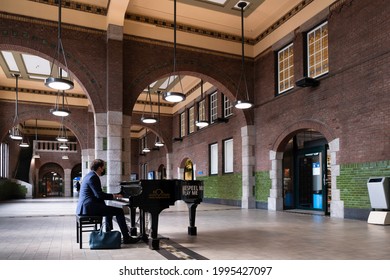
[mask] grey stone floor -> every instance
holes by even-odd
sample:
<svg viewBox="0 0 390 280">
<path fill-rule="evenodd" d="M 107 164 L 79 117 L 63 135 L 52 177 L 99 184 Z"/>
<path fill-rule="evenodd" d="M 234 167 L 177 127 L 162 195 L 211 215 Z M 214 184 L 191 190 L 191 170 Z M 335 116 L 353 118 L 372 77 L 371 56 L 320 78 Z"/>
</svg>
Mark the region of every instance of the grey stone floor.
<svg viewBox="0 0 390 280">
<path fill-rule="evenodd" d="M 256 209 L 241 209 L 237 207 L 201 203 L 198 208 L 196 220 L 198 236 L 187 236 L 188 216 L 186 203 L 180 202 L 160 213 L 159 234 L 167 239 L 161 240 L 161 250 L 152 250 L 144 243 L 124 245 L 118 250 L 90 250 L 87 241 L 89 236 L 84 236 L 84 249 L 79 249 L 76 239 L 75 218 L 74 214 L 77 198 L 48 198 L 44 199 L 28 199 L 0 203 L 0 260 L 156 260 L 179 259 L 232 260 L 390 260 L 390 226 L 371 225 L 364 221 L 332 218 L 328 217 L 284 212 L 274 212 Z"/>
</svg>

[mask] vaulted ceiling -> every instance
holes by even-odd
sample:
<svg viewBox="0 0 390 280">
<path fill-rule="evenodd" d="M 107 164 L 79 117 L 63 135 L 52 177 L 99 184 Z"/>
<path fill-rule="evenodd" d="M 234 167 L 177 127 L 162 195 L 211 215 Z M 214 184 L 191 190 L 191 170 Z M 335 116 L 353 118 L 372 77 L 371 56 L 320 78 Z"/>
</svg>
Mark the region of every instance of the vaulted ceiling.
<svg viewBox="0 0 390 280">
<path fill-rule="evenodd" d="M 260 54 L 308 20 L 325 9 L 336 0 L 249 0 L 243 1 L 235 0 L 177 0 L 177 44 L 237 55 L 241 55 L 241 15 L 236 3 L 244 2 L 248 4 L 244 12 L 244 22 L 245 52 L 246 56 L 254 58 Z M 173 42 L 173 30 L 174 4 L 173 0 L 62 0 L 62 22 L 64 26 L 71 24 L 105 31 L 110 24 L 122 26 L 125 35 L 152 39 L 169 42 Z M 47 75 L 51 63 L 43 59 L 26 54 L 1 50 L 0 55 L 0 100 L 14 100 L 16 94 L 8 88 L 15 88 L 15 79 L 11 73 L 21 73 L 19 85 L 21 89 L 20 100 L 24 102 L 49 103 L 54 105 L 57 95 L 41 96 L 30 92 L 47 90 L 42 81 Z M 58 22 L 58 0 L 1 0 L 0 9 L 0 17 L 11 14 L 53 21 Z M 74 89 L 67 93 L 67 100 L 70 106 L 88 106 L 89 102 L 80 86 L 76 84 Z M 197 77 L 183 77 L 184 91 L 191 89 L 201 82 Z M 134 109 L 140 111 L 145 110 L 146 91 L 140 93 L 139 102 Z M 164 86 L 164 80 L 154 82 L 151 86 L 153 92 Z M 200 87 L 191 93 L 190 99 L 194 99 L 201 94 Z M 167 107 L 163 113 L 174 113 L 179 107 Z M 39 127 L 49 126 L 54 124 L 39 120 Z M 31 120 L 25 125 L 35 127 L 36 120 Z M 213 86 L 207 82 L 204 86 L 204 92 Z"/>
</svg>

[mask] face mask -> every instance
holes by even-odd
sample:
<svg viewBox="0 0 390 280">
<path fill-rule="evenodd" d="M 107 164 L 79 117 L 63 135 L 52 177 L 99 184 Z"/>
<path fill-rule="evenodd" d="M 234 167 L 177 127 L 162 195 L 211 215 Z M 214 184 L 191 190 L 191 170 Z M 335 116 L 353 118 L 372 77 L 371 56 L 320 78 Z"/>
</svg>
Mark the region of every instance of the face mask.
<svg viewBox="0 0 390 280">
<path fill-rule="evenodd" d="M 100 176 L 104 176 L 106 174 L 106 170 L 105 169 L 101 172 Z"/>
</svg>

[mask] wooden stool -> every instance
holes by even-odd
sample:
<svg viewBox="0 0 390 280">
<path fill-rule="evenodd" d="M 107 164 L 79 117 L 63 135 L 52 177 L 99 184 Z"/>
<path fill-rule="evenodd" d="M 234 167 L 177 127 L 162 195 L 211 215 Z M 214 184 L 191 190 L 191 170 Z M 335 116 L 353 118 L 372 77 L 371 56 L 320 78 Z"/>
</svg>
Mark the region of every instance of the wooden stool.
<svg viewBox="0 0 390 280">
<path fill-rule="evenodd" d="M 92 216 L 80 215 L 76 215 L 76 227 L 77 243 L 79 243 L 79 248 L 82 249 L 82 233 L 85 232 L 89 232 L 100 229 L 102 225 L 102 216 Z M 99 229 L 98 227 L 99 224 Z"/>
</svg>

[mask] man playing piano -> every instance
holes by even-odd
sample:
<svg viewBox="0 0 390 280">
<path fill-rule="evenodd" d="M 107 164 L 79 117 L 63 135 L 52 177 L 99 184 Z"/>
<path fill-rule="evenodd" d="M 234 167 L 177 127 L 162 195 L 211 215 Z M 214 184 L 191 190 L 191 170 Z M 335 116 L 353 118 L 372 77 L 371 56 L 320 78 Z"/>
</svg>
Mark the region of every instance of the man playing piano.
<svg viewBox="0 0 390 280">
<path fill-rule="evenodd" d="M 111 194 L 103 192 L 99 176 L 105 175 L 105 168 L 104 161 L 100 159 L 95 159 L 91 165 L 91 171 L 83 178 L 80 190 L 78 203 L 76 211 L 76 215 L 89 215 L 102 216 L 106 217 L 106 221 L 112 230 L 112 217 L 115 216 L 123 237 L 123 244 L 135 243 L 139 239 L 133 238 L 129 235 L 129 231 L 126 222 L 123 209 L 116 207 L 106 205 L 105 200 L 109 200 L 118 199 L 124 197 L 120 194 Z"/>
</svg>

